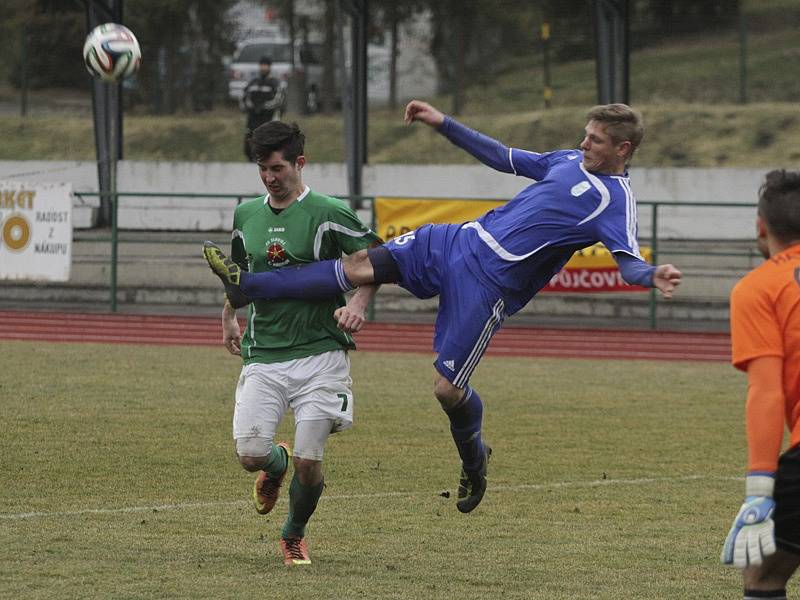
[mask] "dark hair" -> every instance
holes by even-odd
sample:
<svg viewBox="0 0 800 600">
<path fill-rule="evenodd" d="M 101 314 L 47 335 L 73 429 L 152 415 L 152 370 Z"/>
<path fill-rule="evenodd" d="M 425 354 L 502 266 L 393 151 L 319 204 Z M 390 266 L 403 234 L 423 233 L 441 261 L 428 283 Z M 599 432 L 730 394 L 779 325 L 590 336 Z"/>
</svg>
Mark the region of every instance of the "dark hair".
<svg viewBox="0 0 800 600">
<path fill-rule="evenodd" d="M 253 154 L 257 161 L 268 158 L 273 152 L 280 151 L 286 161 L 294 163 L 299 155 L 304 155 L 304 147 L 305 137 L 296 122 L 289 124 L 278 121 L 271 121 L 261 125 L 254 130 L 250 141 Z"/>
<path fill-rule="evenodd" d="M 262 56 L 259 61 L 260 66 L 262 64 L 271 65 L 272 61 L 270 57 L 266 56 Z"/>
<path fill-rule="evenodd" d="M 792 172 L 784 170 L 774 170 L 767 173 L 765 180 L 759 190 L 758 213 L 764 220 L 771 234 L 780 241 L 786 243 L 800 240 L 800 172 Z"/>
</svg>

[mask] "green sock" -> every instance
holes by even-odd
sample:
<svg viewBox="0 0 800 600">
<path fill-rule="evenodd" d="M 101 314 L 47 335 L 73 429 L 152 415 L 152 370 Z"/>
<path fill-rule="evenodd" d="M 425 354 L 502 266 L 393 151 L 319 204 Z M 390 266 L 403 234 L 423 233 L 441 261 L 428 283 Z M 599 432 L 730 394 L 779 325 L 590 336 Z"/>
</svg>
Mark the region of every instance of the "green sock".
<svg viewBox="0 0 800 600">
<path fill-rule="evenodd" d="M 289 513 L 281 531 L 281 538 L 294 537 L 304 537 L 306 524 L 315 510 L 324 488 L 324 484 L 322 480 L 314 486 L 301 485 L 295 473 L 289 488 Z"/>
<path fill-rule="evenodd" d="M 288 455 L 284 448 L 274 444 L 271 449 L 270 454 L 266 457 L 264 470 L 267 472 L 270 477 L 278 477 L 288 468 Z"/>
</svg>

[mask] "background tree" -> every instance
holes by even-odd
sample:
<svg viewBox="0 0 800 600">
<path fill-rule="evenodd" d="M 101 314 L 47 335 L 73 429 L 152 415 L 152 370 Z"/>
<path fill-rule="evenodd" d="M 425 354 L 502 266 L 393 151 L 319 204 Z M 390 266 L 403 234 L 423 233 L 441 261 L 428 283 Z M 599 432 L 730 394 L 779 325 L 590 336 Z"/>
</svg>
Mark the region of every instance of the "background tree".
<svg viewBox="0 0 800 600">
<path fill-rule="evenodd" d="M 8 0 L 9 6 L 3 8 L 2 43 L 3 50 L 8 49 L 12 61 L 5 61 L 5 69 L 12 83 L 18 87 L 22 82 L 23 67 L 27 74 L 27 85 L 31 88 L 83 88 L 86 84 L 88 75 L 81 60 L 81 53 L 86 34 L 84 7 L 78 2 L 60 2 L 56 0 L 37 0 L 33 2 L 20 2 L 16 0 Z M 23 42 L 25 46 L 25 56 L 21 55 Z"/>
<path fill-rule="evenodd" d="M 180 108 L 209 109 L 222 94 L 223 70 L 222 57 L 232 51 L 234 29 L 228 18 L 228 11 L 236 0 L 127 0 L 125 7 L 126 22 L 139 38 L 143 53 L 142 64 L 138 77 L 141 95 L 155 113 L 172 113 Z"/>
<path fill-rule="evenodd" d="M 391 109 L 396 109 L 398 102 L 398 60 L 400 52 L 400 41 L 402 33 L 402 26 L 426 9 L 426 2 L 422 0 L 372 0 L 370 4 L 371 16 L 373 27 L 382 31 L 389 38 L 389 62 L 388 77 L 389 91 L 388 104 Z"/>
</svg>

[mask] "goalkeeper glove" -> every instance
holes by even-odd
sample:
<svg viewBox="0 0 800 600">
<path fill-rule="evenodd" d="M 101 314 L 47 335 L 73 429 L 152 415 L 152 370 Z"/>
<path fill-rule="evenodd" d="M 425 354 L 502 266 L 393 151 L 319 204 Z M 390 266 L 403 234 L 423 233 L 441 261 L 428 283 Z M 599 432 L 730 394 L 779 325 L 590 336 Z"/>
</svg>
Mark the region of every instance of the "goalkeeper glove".
<svg viewBox="0 0 800 600">
<path fill-rule="evenodd" d="M 774 553 L 776 549 L 774 534 L 774 523 L 771 517 L 775 508 L 775 503 L 772 497 L 774 486 L 774 473 L 749 474 L 746 478 L 746 497 L 736 517 L 724 543 L 721 558 L 722 564 L 731 564 L 740 568 L 760 565 L 765 557 Z"/>
</svg>

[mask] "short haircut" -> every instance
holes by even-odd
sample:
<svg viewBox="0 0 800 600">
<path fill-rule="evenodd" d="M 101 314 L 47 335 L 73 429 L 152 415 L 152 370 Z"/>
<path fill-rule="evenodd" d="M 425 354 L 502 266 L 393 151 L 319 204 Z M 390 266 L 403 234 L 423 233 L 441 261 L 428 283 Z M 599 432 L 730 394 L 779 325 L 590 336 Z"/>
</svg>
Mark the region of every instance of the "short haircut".
<svg viewBox="0 0 800 600">
<path fill-rule="evenodd" d="M 272 61 L 270 57 L 266 56 L 262 56 L 259 61 L 260 66 L 262 64 L 271 65 Z"/>
<path fill-rule="evenodd" d="M 780 241 L 786 243 L 800 240 L 800 172 L 794 172 L 783 170 L 774 170 L 769 172 L 759 190 L 758 213 L 765 222 L 771 234 Z"/>
<path fill-rule="evenodd" d="M 254 130 L 250 141 L 253 154 L 257 161 L 268 158 L 273 152 L 280 151 L 287 162 L 294 163 L 298 157 L 304 154 L 304 147 L 305 137 L 296 122 L 289 124 L 278 121 L 271 121 L 261 125 Z"/>
<path fill-rule="evenodd" d="M 631 144 L 629 159 L 642 141 L 644 133 L 644 122 L 641 113 L 627 105 L 619 103 L 605 105 L 599 105 L 591 108 L 586 117 L 590 121 L 595 121 L 605 124 L 605 131 L 611 138 L 615 145 L 628 140 Z"/>
</svg>

